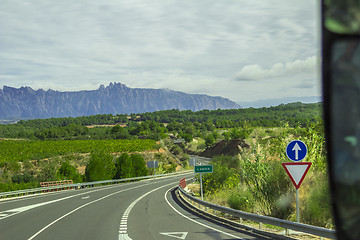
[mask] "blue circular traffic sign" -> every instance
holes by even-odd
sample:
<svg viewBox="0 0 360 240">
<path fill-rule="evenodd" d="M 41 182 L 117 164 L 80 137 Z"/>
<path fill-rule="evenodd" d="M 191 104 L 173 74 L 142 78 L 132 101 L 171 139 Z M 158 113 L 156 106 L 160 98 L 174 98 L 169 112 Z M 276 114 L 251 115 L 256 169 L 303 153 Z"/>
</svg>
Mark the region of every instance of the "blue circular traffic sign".
<svg viewBox="0 0 360 240">
<path fill-rule="evenodd" d="M 286 152 L 288 158 L 293 161 L 300 161 L 304 159 L 307 154 L 307 148 L 304 142 L 303 142 L 299 140 L 295 140 L 293 141 L 292 141 L 287 145 Z"/>
</svg>

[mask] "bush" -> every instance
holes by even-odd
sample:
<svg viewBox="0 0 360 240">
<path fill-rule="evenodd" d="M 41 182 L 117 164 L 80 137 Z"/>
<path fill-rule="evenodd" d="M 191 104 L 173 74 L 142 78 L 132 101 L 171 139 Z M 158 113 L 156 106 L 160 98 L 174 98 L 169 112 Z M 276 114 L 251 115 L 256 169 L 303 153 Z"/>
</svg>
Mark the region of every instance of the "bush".
<svg viewBox="0 0 360 240">
<path fill-rule="evenodd" d="M 221 164 L 215 163 L 213 163 L 213 173 L 209 174 L 203 174 L 203 189 L 204 193 L 206 193 L 211 194 L 217 192 L 219 189 L 223 188 L 227 189 L 231 189 L 239 185 L 239 176 L 234 169 L 230 169 L 226 166 Z"/>
<path fill-rule="evenodd" d="M 242 156 L 240 160 L 241 178 L 244 183 L 257 201 L 259 202 L 262 207 L 262 214 L 276 216 L 276 212 L 274 207 L 276 202 L 283 194 L 288 192 L 291 187 L 291 182 L 288 177 L 279 160 L 273 160 L 269 161 L 267 156 L 265 152 L 259 149 L 258 150 L 258 146 L 254 145 L 254 153 L 252 154 Z"/>
<path fill-rule="evenodd" d="M 184 140 L 188 143 L 192 142 L 193 140 L 193 136 L 191 134 L 187 133 L 183 135 Z"/>
<path fill-rule="evenodd" d="M 70 164 L 69 159 L 61 164 L 61 166 L 58 171 L 58 172 L 60 179 L 73 180 L 74 183 L 82 182 L 82 176 L 78 173 L 76 168 Z"/>
<path fill-rule="evenodd" d="M 231 208 L 247 212 L 252 212 L 254 207 L 254 202 L 255 202 L 252 195 L 249 191 L 239 191 L 241 192 L 234 193 L 230 195 L 227 201 L 227 202 Z"/>
<path fill-rule="evenodd" d="M 212 162 L 214 163 L 218 163 L 219 164 L 224 165 L 228 168 L 232 168 L 238 170 L 239 168 L 240 163 L 238 158 L 233 156 L 223 155 L 219 156 L 216 156 L 212 158 Z"/>
<path fill-rule="evenodd" d="M 289 219 L 289 218 L 295 210 L 293 203 L 295 202 L 295 196 L 289 192 L 287 193 L 285 193 L 279 196 L 274 204 L 272 209 L 271 211 L 271 215 L 274 217 L 282 219 Z"/>
<path fill-rule="evenodd" d="M 41 161 L 40 163 L 41 171 L 38 177 L 38 180 L 41 182 L 54 181 L 58 180 L 57 169 L 57 162 L 53 160 L 50 160 L 46 161 Z"/>
<path fill-rule="evenodd" d="M 176 155 L 179 155 L 183 153 L 183 150 L 177 145 L 173 145 L 170 149 L 171 152 Z"/>
<path fill-rule="evenodd" d="M 329 186 L 327 179 L 324 177 L 320 177 L 317 183 L 313 185 L 311 191 L 307 195 L 307 197 L 304 203 L 301 204 L 305 207 L 302 212 L 301 210 L 300 217 L 301 219 L 308 224 L 324 227 L 333 227 L 332 216 L 332 211 L 330 199 Z"/>
<path fill-rule="evenodd" d="M 34 176 L 28 173 L 23 173 L 25 174 L 17 174 L 12 177 L 12 182 L 15 183 L 22 183 L 22 182 L 24 183 L 35 182 L 36 180 Z"/>
<path fill-rule="evenodd" d="M 206 146 L 210 146 L 215 143 L 215 139 L 213 135 L 211 134 L 210 134 L 206 136 L 205 141 Z"/>
</svg>

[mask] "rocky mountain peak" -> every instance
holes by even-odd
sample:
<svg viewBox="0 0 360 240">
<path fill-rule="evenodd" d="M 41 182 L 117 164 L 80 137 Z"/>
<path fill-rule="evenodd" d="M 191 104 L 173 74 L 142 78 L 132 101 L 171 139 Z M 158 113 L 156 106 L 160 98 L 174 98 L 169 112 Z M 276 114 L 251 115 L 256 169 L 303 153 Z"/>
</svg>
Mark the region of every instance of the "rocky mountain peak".
<svg viewBox="0 0 360 240">
<path fill-rule="evenodd" d="M 30 87 L 13 88 L 13 87 L 4 86 L 2 92 L 0 89 L 0 118 L 40 118 L 85 116 L 99 114 L 122 114 L 139 113 L 173 109 L 198 111 L 205 109 L 213 110 L 218 109 L 233 109 L 241 107 L 233 102 L 225 98 L 217 97 L 212 97 L 207 95 L 191 94 L 165 89 L 150 89 L 130 88 L 121 83 L 111 83 L 107 86 L 101 85 L 97 90 L 89 91 L 63 92 L 51 90 L 45 91 L 41 89 L 35 91 Z"/>
</svg>

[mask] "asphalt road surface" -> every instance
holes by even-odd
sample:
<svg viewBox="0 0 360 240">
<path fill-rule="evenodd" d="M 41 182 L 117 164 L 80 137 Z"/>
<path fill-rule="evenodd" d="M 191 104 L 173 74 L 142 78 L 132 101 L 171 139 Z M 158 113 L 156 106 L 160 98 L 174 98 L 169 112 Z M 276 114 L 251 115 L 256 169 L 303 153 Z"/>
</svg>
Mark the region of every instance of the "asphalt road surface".
<svg viewBox="0 0 360 240">
<path fill-rule="evenodd" d="M 178 185 L 180 178 L 190 179 L 194 174 L 187 174 L 156 179 L 98 187 L 41 194 L 18 198 L 0 200 L 0 239 L 43 239 L 50 240 L 62 239 L 110 240 L 121 239 L 146 240 L 207 239 L 266 239 L 266 238 L 234 229 L 224 227 L 204 219 L 189 211 L 182 208 L 178 200 L 172 197 L 174 193 L 174 187 Z"/>
</svg>

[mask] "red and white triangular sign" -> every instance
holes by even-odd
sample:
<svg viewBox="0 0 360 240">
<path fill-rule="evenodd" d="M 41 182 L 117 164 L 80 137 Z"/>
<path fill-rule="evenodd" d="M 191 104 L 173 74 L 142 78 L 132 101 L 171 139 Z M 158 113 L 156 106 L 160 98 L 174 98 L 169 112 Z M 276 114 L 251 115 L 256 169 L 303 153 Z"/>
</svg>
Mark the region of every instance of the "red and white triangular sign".
<svg viewBox="0 0 360 240">
<path fill-rule="evenodd" d="M 299 188 L 307 173 L 312 163 L 310 162 L 290 162 L 288 163 L 282 163 L 282 165 L 286 171 L 293 183 L 297 190 Z"/>
</svg>

